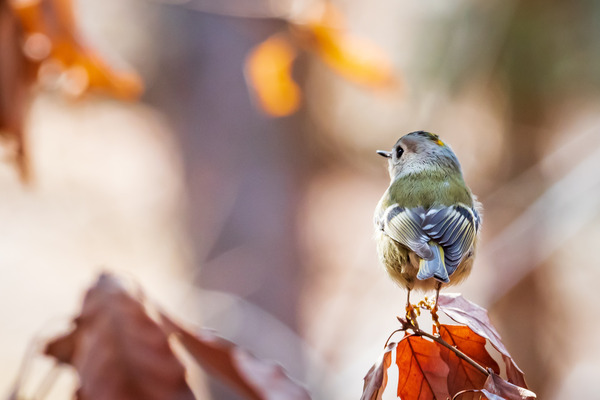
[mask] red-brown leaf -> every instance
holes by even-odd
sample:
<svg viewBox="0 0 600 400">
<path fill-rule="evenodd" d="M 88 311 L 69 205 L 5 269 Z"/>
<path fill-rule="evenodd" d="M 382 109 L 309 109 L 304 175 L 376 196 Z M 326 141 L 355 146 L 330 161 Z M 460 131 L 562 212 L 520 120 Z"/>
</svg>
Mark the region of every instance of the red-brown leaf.
<svg viewBox="0 0 600 400">
<path fill-rule="evenodd" d="M 447 380 L 449 372 L 449 368 L 441 357 L 438 347 L 436 344 L 418 336 L 407 336 L 397 344 L 397 352 L 396 363 L 399 369 L 399 377 L 397 395 L 404 400 L 446 400 L 449 396 L 447 384 Z"/>
<path fill-rule="evenodd" d="M 191 333 L 174 322 L 165 315 L 161 314 L 165 331 L 176 334 L 179 341 L 191 356 L 208 372 L 216 376 L 227 383 L 249 399 L 289 400 L 309 400 L 310 396 L 305 388 L 295 382 L 288 376 L 280 365 L 263 361 L 258 359 L 243 349 L 231 342 L 206 331 L 196 334 Z"/>
<path fill-rule="evenodd" d="M 504 399 L 509 400 L 529 400 L 536 399 L 536 395 L 529 390 L 515 385 L 504 380 L 493 372 L 487 379 L 484 386 L 484 389 L 492 394 L 500 396 Z"/>
<path fill-rule="evenodd" d="M 368 372 L 364 379 L 363 394 L 362 392 L 361 400 L 380 400 L 382 396 L 388 381 L 387 370 L 390 366 L 392 361 L 392 352 L 397 345 L 397 343 L 392 342 L 387 347 L 376 364 L 374 364 Z"/>
<path fill-rule="evenodd" d="M 80 316 L 75 319 L 75 330 L 47 344 L 46 353 L 59 361 L 73 365 L 79 374 L 80 384 L 77 398 L 83 400 L 104 400 L 137 399 L 158 400 L 165 399 L 190 400 L 194 397 L 186 382 L 184 369 L 171 350 L 164 332 L 146 313 L 143 305 L 125 290 L 116 278 L 104 273 L 86 294 Z"/>
<path fill-rule="evenodd" d="M 79 331 L 74 330 L 69 333 L 53 340 L 46 344 L 45 354 L 49 355 L 57 359 L 58 362 L 62 363 L 66 363 L 71 364 L 75 350 L 76 345 L 77 345 L 76 341 L 79 340 Z"/>
<path fill-rule="evenodd" d="M 499 369 L 498 365 L 485 349 L 486 340 L 472 331 L 469 327 L 465 326 L 447 325 L 441 325 L 440 332 L 441 338 L 467 355 L 485 368 L 491 368 L 499 374 Z M 463 390 L 470 389 L 482 389 L 487 376 L 476 369 L 470 364 L 445 347 L 438 344 L 441 357 L 449 367 L 448 384 L 450 394 L 455 394 Z M 478 398 L 474 395 L 464 394 L 460 399 L 467 400 Z"/>
<path fill-rule="evenodd" d="M 479 335 L 485 338 L 501 353 L 506 366 L 506 371 L 510 382 L 522 387 L 527 387 L 524 377 L 523 371 L 519 368 L 502 342 L 500 336 L 490 321 L 486 310 L 478 305 L 467 300 L 459 294 L 453 293 L 451 294 L 440 294 L 438 301 L 438 305 L 439 309 L 456 322 L 466 325 Z"/>
</svg>

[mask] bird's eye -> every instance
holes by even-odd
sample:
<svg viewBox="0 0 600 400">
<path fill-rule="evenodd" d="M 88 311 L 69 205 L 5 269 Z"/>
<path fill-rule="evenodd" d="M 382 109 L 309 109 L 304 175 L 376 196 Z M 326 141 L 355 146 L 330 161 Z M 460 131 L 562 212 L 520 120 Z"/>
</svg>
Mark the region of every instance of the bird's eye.
<svg viewBox="0 0 600 400">
<path fill-rule="evenodd" d="M 399 146 L 396 149 L 396 159 L 400 159 L 402 155 L 404 152 L 403 148 Z"/>
</svg>

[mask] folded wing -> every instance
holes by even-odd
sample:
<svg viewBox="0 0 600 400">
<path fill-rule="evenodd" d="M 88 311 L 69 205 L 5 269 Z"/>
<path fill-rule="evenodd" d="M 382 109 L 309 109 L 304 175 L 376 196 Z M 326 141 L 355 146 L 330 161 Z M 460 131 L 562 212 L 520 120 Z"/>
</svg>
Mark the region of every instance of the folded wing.
<svg viewBox="0 0 600 400">
<path fill-rule="evenodd" d="M 445 265 L 449 275 L 453 273 L 467 254 L 472 249 L 479 226 L 479 217 L 475 210 L 465 205 L 459 204 L 442 208 L 433 208 L 428 210 L 423 221 L 422 229 L 426 234 L 444 249 L 444 257 Z"/>
<path fill-rule="evenodd" d="M 404 245 L 413 251 L 420 257 L 424 259 L 432 259 L 434 255 L 427 244 L 430 239 L 428 235 L 423 231 L 422 227 L 425 216 L 425 210 L 421 207 L 409 209 L 401 207 L 396 204 L 386 208 L 379 225 L 386 235 L 398 242 Z"/>
<path fill-rule="evenodd" d="M 404 208 L 396 204 L 387 208 L 378 221 L 380 227 L 386 235 L 415 252 L 422 260 L 417 277 L 421 279 L 427 279 L 433 277 L 443 282 L 448 282 L 450 275 L 454 272 L 465 256 L 472 249 L 479 226 L 480 220 L 476 211 L 466 205 L 460 204 L 444 207 L 437 207 L 426 210 L 422 207 Z"/>
</svg>

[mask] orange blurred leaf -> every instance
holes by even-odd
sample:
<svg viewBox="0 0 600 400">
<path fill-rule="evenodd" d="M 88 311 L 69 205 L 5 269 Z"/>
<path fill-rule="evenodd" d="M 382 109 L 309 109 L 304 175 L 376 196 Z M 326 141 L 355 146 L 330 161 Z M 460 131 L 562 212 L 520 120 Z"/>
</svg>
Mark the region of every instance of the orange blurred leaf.
<svg viewBox="0 0 600 400">
<path fill-rule="evenodd" d="M 60 73 L 61 77 L 62 89 L 68 93 L 78 97 L 90 88 L 106 92 L 113 96 L 126 99 L 134 99 L 141 93 L 143 85 L 138 75 L 131 71 L 125 70 L 117 70 L 108 65 L 96 52 L 83 41 L 76 25 L 73 11 L 72 0 L 11 0 L 10 4 L 13 11 L 19 18 L 24 30 L 23 51 L 32 61 L 39 63 L 40 67 L 38 72 L 41 80 L 48 79 L 44 75 L 49 70 Z"/>
<path fill-rule="evenodd" d="M 321 17 L 303 24 L 296 24 L 290 25 L 291 32 L 307 50 L 314 53 L 336 72 L 350 81 L 373 88 L 397 88 L 398 82 L 393 70 L 391 62 L 384 50 L 369 40 L 351 34 L 343 28 L 335 28 L 341 25 L 342 18 L 340 13 L 332 5 L 328 5 Z"/>
<path fill-rule="evenodd" d="M 398 343 L 396 350 L 397 351 L 396 362 L 399 369 L 399 376 L 397 392 L 398 397 L 404 400 L 445 400 L 450 397 L 448 392 L 447 381 L 449 372 L 449 368 L 441 357 L 438 347 L 432 342 L 418 336 L 411 335 L 406 337 Z"/>
<path fill-rule="evenodd" d="M 290 115 L 299 108 L 301 97 L 300 89 L 292 77 L 292 64 L 297 55 L 297 50 L 292 44 L 287 37 L 282 34 L 275 34 L 251 50 L 245 61 L 245 75 L 248 83 L 254 92 L 261 108 L 270 115 L 278 117 Z"/>
<path fill-rule="evenodd" d="M 469 328 L 465 326 L 447 325 L 441 325 L 440 330 L 440 336 L 448 343 L 464 353 L 484 367 L 492 368 L 495 372 L 499 373 L 499 366 L 489 354 L 485 348 L 486 340 L 480 336 L 476 334 Z M 448 386 L 450 393 L 456 393 L 466 389 L 482 389 L 487 377 L 470 364 L 445 347 L 438 344 L 441 357 L 449 367 Z M 474 400 L 479 397 L 465 394 L 460 398 L 464 400 Z"/>
<path fill-rule="evenodd" d="M 198 334 L 191 333 L 174 322 L 167 315 L 161 314 L 162 324 L 168 334 L 174 333 L 179 341 L 191 356 L 208 372 L 216 376 L 248 398 L 259 400 L 267 399 L 306 400 L 310 399 L 308 392 L 300 385 L 295 382 L 288 376 L 280 365 L 263 361 L 258 359 L 243 349 L 231 342 L 215 335 L 211 332 L 204 330 Z"/>
<path fill-rule="evenodd" d="M 523 371 L 519 368 L 502 342 L 500 336 L 490 321 L 486 310 L 482 307 L 465 299 L 462 295 L 453 293 L 449 294 L 440 294 L 437 304 L 440 310 L 453 320 L 461 324 L 467 325 L 474 332 L 490 341 L 491 344 L 501 353 L 506 366 L 507 375 L 510 382 L 521 387 L 527 388 Z"/>
<path fill-rule="evenodd" d="M 141 93 L 143 85 L 138 75 L 129 70 L 118 70 L 111 67 L 90 47 L 84 43 L 77 28 L 71 0 L 0 0 L 0 137 L 8 139 L 5 144 L 15 163 L 23 180 L 27 181 L 30 175 L 23 121 L 28 105 L 31 89 L 36 79 L 43 84 L 50 83 L 73 96 L 79 96 L 91 89 L 98 90 L 123 99 L 134 99 Z"/>
<path fill-rule="evenodd" d="M 80 378 L 80 387 L 76 397 L 83 400 L 108 399 L 145 399 L 150 400 L 175 399 L 180 400 L 195 399 L 186 382 L 184 369 L 171 350 L 166 335 L 156 322 L 148 316 L 142 303 L 129 294 L 115 277 L 104 273 L 86 294 L 80 315 L 74 320 L 75 326 L 73 331 L 48 343 L 44 352 L 60 361 L 74 366 Z"/>
<path fill-rule="evenodd" d="M 392 352 L 396 347 L 398 343 L 390 343 L 386 348 L 379 361 L 371 367 L 371 368 L 367 373 L 364 379 L 363 394 L 362 392 L 361 400 L 380 400 L 386 387 L 388 379 L 387 370 L 391 365 L 392 359 Z"/>
</svg>

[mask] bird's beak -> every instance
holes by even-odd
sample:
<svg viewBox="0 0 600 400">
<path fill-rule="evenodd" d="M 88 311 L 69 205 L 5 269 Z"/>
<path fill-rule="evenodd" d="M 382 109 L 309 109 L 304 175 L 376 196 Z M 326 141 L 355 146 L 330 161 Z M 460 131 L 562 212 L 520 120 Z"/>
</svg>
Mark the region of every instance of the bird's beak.
<svg viewBox="0 0 600 400">
<path fill-rule="evenodd" d="M 390 158 L 392 154 L 392 153 L 388 151 L 378 150 L 377 149 L 376 153 L 386 158 Z"/>
</svg>

